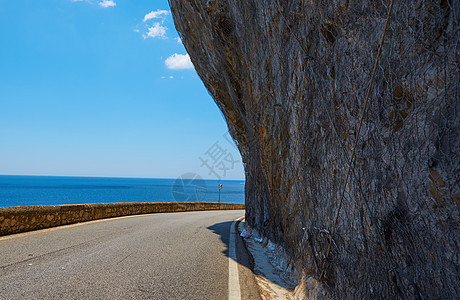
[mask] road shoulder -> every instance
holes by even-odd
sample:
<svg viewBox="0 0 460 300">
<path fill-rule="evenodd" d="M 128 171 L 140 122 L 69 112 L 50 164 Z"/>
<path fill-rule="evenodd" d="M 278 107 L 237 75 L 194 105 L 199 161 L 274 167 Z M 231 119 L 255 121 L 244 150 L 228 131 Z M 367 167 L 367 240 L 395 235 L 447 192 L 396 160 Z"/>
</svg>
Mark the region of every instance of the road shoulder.
<svg viewBox="0 0 460 300">
<path fill-rule="evenodd" d="M 261 299 L 259 286 L 256 281 L 255 276 L 253 272 L 254 262 L 252 256 L 248 250 L 244 241 L 237 230 L 236 244 L 235 246 L 236 250 L 236 254 L 238 261 L 239 280 L 241 291 L 241 299 Z M 237 229 L 240 222 L 241 221 L 237 221 L 236 227 Z"/>
</svg>

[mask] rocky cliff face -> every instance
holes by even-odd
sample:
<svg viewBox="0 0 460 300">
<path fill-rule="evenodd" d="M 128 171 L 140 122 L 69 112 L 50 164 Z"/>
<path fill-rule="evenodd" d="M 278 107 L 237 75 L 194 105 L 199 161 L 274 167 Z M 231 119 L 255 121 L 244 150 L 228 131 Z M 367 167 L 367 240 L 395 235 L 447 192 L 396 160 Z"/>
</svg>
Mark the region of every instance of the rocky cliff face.
<svg viewBox="0 0 460 300">
<path fill-rule="evenodd" d="M 237 1 L 223 0 L 169 0 L 176 26 L 198 73 L 224 115 L 241 152 L 246 171 L 246 217 L 249 224 L 283 247 L 308 278 L 321 281 L 334 298 L 454 298 L 460 295 L 459 268 L 460 145 L 459 34 L 460 5 L 458 1 L 395 1 L 359 136 L 357 130 L 385 22 L 390 4 L 389 0 L 368 1 L 254 0 Z M 356 138 L 356 156 L 340 209 L 340 202 Z M 336 232 L 330 239 L 337 215 Z M 331 250 L 323 270 L 330 242 Z"/>
</svg>

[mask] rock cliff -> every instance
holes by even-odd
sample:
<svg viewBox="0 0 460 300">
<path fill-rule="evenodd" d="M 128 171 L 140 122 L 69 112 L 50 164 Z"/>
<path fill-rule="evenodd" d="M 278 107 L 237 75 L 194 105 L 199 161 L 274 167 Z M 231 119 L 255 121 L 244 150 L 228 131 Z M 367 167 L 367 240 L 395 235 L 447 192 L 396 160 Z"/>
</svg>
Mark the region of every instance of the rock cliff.
<svg viewBox="0 0 460 300">
<path fill-rule="evenodd" d="M 394 2 L 374 75 L 372 75 L 391 0 L 368 1 L 258 0 L 233 1 L 227 0 L 169 0 L 176 27 L 199 75 L 225 117 L 231 134 L 236 141 L 244 161 L 246 177 L 246 217 L 248 224 L 284 248 L 294 263 L 302 269 L 304 283 L 314 280 L 333 298 L 457 298 L 460 294 L 459 270 L 460 142 L 459 24 L 460 5 L 458 0 L 423 1 L 413 0 Z M 372 81 L 367 108 L 365 104 L 368 87 Z M 362 115 L 362 130 L 358 129 Z"/>
</svg>

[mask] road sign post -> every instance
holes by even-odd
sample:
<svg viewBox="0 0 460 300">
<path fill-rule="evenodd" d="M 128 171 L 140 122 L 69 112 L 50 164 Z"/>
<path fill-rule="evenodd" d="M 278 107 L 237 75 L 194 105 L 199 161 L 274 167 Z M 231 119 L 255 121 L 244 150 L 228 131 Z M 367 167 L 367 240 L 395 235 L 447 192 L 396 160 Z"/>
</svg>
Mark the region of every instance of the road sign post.
<svg viewBox="0 0 460 300">
<path fill-rule="evenodd" d="M 219 184 L 219 197 L 218 201 L 219 205 L 219 210 L 220 208 L 220 192 L 222 188 L 222 184 Z"/>
</svg>

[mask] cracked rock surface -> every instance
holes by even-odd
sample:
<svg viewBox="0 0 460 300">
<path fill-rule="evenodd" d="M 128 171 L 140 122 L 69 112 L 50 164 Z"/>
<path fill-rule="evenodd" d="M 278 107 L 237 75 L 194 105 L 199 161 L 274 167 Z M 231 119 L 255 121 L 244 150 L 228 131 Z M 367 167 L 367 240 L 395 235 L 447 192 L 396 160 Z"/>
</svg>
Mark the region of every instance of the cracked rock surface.
<svg viewBox="0 0 460 300">
<path fill-rule="evenodd" d="M 271 0 L 169 0 L 176 27 L 199 75 L 222 112 L 242 155 L 246 177 L 246 220 L 250 226 L 275 243 L 282 245 L 291 259 L 303 270 L 305 280 L 315 279 L 327 287 L 335 298 L 456 298 L 460 294 L 459 273 L 460 140 L 459 35 L 459 1 L 395 1 L 359 137 L 357 131 L 390 1 L 306 0 L 279 1 Z M 357 138 L 356 156 L 340 210 L 337 214 L 353 147 Z M 323 278 L 320 279 L 329 243 L 331 247 Z M 337 215 L 337 229 L 331 241 L 330 235 Z"/>
</svg>

